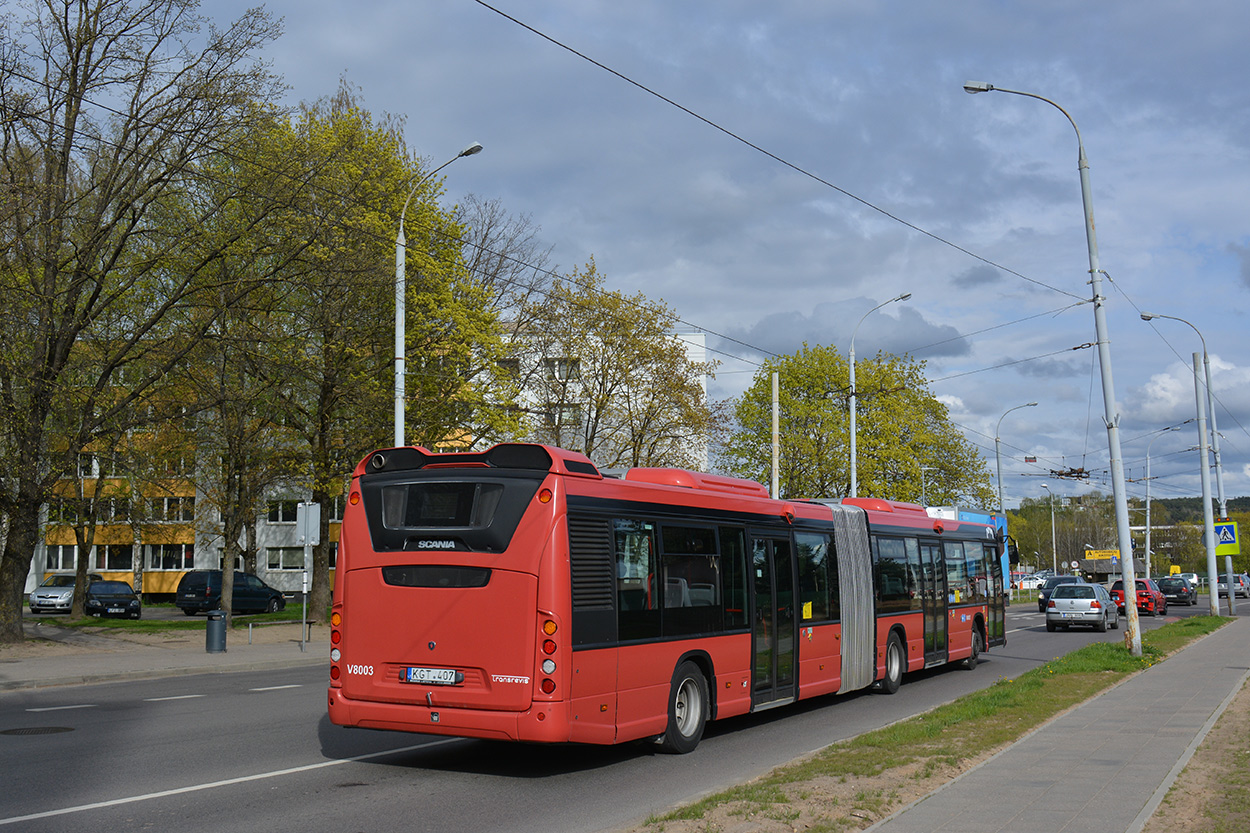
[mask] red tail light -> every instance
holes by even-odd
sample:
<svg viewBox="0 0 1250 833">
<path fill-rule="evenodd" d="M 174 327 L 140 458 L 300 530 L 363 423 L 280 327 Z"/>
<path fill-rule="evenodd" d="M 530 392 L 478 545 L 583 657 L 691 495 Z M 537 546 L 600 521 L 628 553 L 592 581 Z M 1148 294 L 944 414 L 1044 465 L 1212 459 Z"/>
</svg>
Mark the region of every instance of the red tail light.
<svg viewBox="0 0 1250 833">
<path fill-rule="evenodd" d="M 1049 600 L 1047 604 L 1048 609 L 1049 608 L 1055 608 L 1056 606 L 1055 602 L 1053 600 Z"/>
<path fill-rule="evenodd" d="M 1101 603 L 1096 600 L 1090 603 L 1090 608 L 1093 610 L 1101 610 Z"/>
</svg>

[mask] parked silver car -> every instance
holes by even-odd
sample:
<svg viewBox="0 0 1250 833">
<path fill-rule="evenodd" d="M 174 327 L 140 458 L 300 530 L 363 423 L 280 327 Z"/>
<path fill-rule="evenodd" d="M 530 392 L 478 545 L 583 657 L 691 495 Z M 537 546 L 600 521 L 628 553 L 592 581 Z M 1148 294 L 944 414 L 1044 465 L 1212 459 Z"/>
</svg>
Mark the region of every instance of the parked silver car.
<svg viewBox="0 0 1250 833">
<path fill-rule="evenodd" d="M 71 609 L 76 577 L 74 573 L 58 573 L 49 576 L 30 594 L 28 602 L 32 613 L 53 612 L 69 613 Z M 88 583 L 104 579 L 100 574 L 90 573 L 87 577 Z"/>
<path fill-rule="evenodd" d="M 1093 584 L 1064 584 L 1055 587 L 1047 603 L 1046 616 L 1047 631 L 1052 632 L 1059 628 L 1067 629 L 1072 625 L 1089 625 L 1099 632 L 1118 628 L 1118 607 L 1104 586 Z"/>
</svg>

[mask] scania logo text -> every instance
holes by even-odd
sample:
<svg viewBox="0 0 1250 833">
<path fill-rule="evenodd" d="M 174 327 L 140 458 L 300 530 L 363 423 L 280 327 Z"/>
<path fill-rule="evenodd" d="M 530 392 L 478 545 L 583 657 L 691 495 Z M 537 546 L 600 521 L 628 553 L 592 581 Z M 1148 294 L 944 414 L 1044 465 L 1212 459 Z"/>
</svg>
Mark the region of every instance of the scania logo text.
<svg viewBox="0 0 1250 833">
<path fill-rule="evenodd" d="M 427 540 L 425 541 L 418 541 L 416 545 L 417 549 L 431 549 L 450 550 L 455 549 L 455 542 L 451 540 Z"/>
</svg>

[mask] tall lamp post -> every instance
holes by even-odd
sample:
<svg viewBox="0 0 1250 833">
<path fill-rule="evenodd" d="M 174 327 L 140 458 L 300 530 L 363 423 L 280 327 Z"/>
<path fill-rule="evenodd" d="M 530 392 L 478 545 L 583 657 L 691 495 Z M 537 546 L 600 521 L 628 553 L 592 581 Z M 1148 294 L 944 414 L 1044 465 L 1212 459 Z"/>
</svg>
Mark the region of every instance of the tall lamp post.
<svg viewBox="0 0 1250 833">
<path fill-rule="evenodd" d="M 1058 574 L 1057 565 L 1057 550 L 1055 530 L 1054 494 L 1047 484 L 1044 483 L 1040 486 L 1047 491 L 1050 499 L 1052 543 L 1052 572 L 1057 575 Z"/>
<path fill-rule="evenodd" d="M 1208 354 L 1205 339 L 1197 327 L 1185 319 L 1174 316 L 1142 312 L 1141 319 L 1148 322 L 1156 318 L 1165 318 L 1187 324 L 1198 335 L 1203 346 L 1201 362 L 1205 373 L 1206 396 L 1204 401 L 1201 390 L 1198 355 L 1194 353 L 1193 366 L 1197 416 L 1199 423 L 1200 441 L 1199 445 L 1201 482 L 1204 507 L 1204 536 L 1206 541 L 1209 581 L 1213 586 L 1218 583 L 1218 565 L 1215 551 L 1214 522 L 1211 509 L 1210 480 L 1210 460 L 1208 456 L 1206 439 L 1205 410 L 1210 410 L 1212 447 L 1214 454 L 1218 497 L 1221 518 L 1228 517 L 1223 488 L 1222 467 L 1220 459 Z M 1231 556 L 1225 556 L 1230 590 L 1228 598 L 1230 615 L 1235 613 L 1235 595 L 1231 590 L 1231 579 L 1232 567 Z M 1218 593 L 1211 595 L 1211 607 L 1213 615 L 1218 615 Z"/>
<path fill-rule="evenodd" d="M 404 446 L 405 399 L 406 321 L 406 243 L 404 228 L 407 207 L 420 186 L 457 159 L 479 153 L 483 149 L 481 144 L 474 142 L 451 159 L 416 180 L 410 190 L 402 210 L 396 237 L 395 262 L 395 320 L 394 447 Z"/>
<path fill-rule="evenodd" d="M 1151 517 L 1150 513 L 1151 505 L 1150 483 L 1152 479 L 1150 465 L 1150 451 L 1155 441 L 1166 434 L 1177 429 L 1174 425 L 1165 429 L 1151 439 L 1147 446 L 1145 476 L 1146 487 L 1145 498 L 1145 542 L 1144 547 L 1145 555 L 1146 575 L 1149 576 L 1151 572 Z"/>
<path fill-rule="evenodd" d="M 1003 494 L 1000 441 L 999 435 L 1003 418 L 1011 412 L 1024 408 L 1037 406 L 1038 402 L 1031 402 L 1020 406 L 1016 406 L 1003 413 L 996 425 L 995 442 L 998 488 L 998 497 L 999 511 L 1005 518 L 1005 508 Z"/>
<path fill-rule="evenodd" d="M 1227 518 L 1227 508 L 1222 473 L 1222 467 L 1219 444 L 1219 435 L 1217 425 L 1208 351 L 1205 339 L 1197 327 L 1187 320 L 1175 316 L 1142 312 L 1140 316 L 1142 320 L 1148 322 L 1157 318 L 1175 320 L 1190 326 L 1199 337 L 1203 347 L 1202 359 L 1205 379 L 1207 406 L 1209 412 L 1211 444 L 1216 475 L 1217 495 L 1220 518 Z"/>
<path fill-rule="evenodd" d="M 849 416 L 850 452 L 849 458 L 850 466 L 850 497 L 857 497 L 856 405 L 857 396 L 856 383 L 856 365 L 854 341 L 859 327 L 871 313 L 891 303 L 908 300 L 912 294 L 908 292 L 894 297 L 874 307 L 862 316 L 852 333 L 849 352 L 849 373 L 850 383 Z"/>
<path fill-rule="evenodd" d="M 1110 468 L 1117 523 L 1117 536 L 1121 557 L 1123 587 L 1136 588 L 1125 480 L 1119 434 L 1119 417 L 1115 400 L 1110 347 L 1101 283 L 1102 274 L 1099 264 L 1089 176 L 1089 166 L 1079 129 L 1069 113 L 1054 101 L 1036 94 L 1000 88 L 987 83 L 970 81 L 964 84 L 964 90 L 971 94 L 995 91 L 1023 96 L 1043 101 L 1059 110 L 1073 126 L 1078 142 L 1078 164 L 1085 224 L 1090 275 L 1104 404 L 1104 420 L 1108 435 Z M 1140 630 L 1136 605 L 1128 605 L 1126 635 L 1132 656 L 1138 657 L 1142 655 Z"/>
</svg>

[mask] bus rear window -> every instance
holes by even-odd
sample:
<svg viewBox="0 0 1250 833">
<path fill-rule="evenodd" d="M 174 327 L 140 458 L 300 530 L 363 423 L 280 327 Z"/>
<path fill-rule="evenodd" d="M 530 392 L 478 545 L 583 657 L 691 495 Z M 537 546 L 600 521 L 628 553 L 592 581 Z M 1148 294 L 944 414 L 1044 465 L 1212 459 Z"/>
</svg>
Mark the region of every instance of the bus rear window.
<svg viewBox="0 0 1250 833">
<path fill-rule="evenodd" d="M 374 549 L 378 551 L 467 551 L 499 553 L 506 549 L 524 513 L 532 502 L 545 473 L 495 473 L 485 476 L 467 476 L 465 471 L 426 471 L 419 472 L 388 472 L 360 478 L 363 502 Z"/>
<path fill-rule="evenodd" d="M 422 482 L 391 485 L 382 488 L 382 518 L 384 526 L 389 529 L 415 529 L 483 527 L 491 524 L 504 491 L 501 483 L 460 483 Z"/>
</svg>

